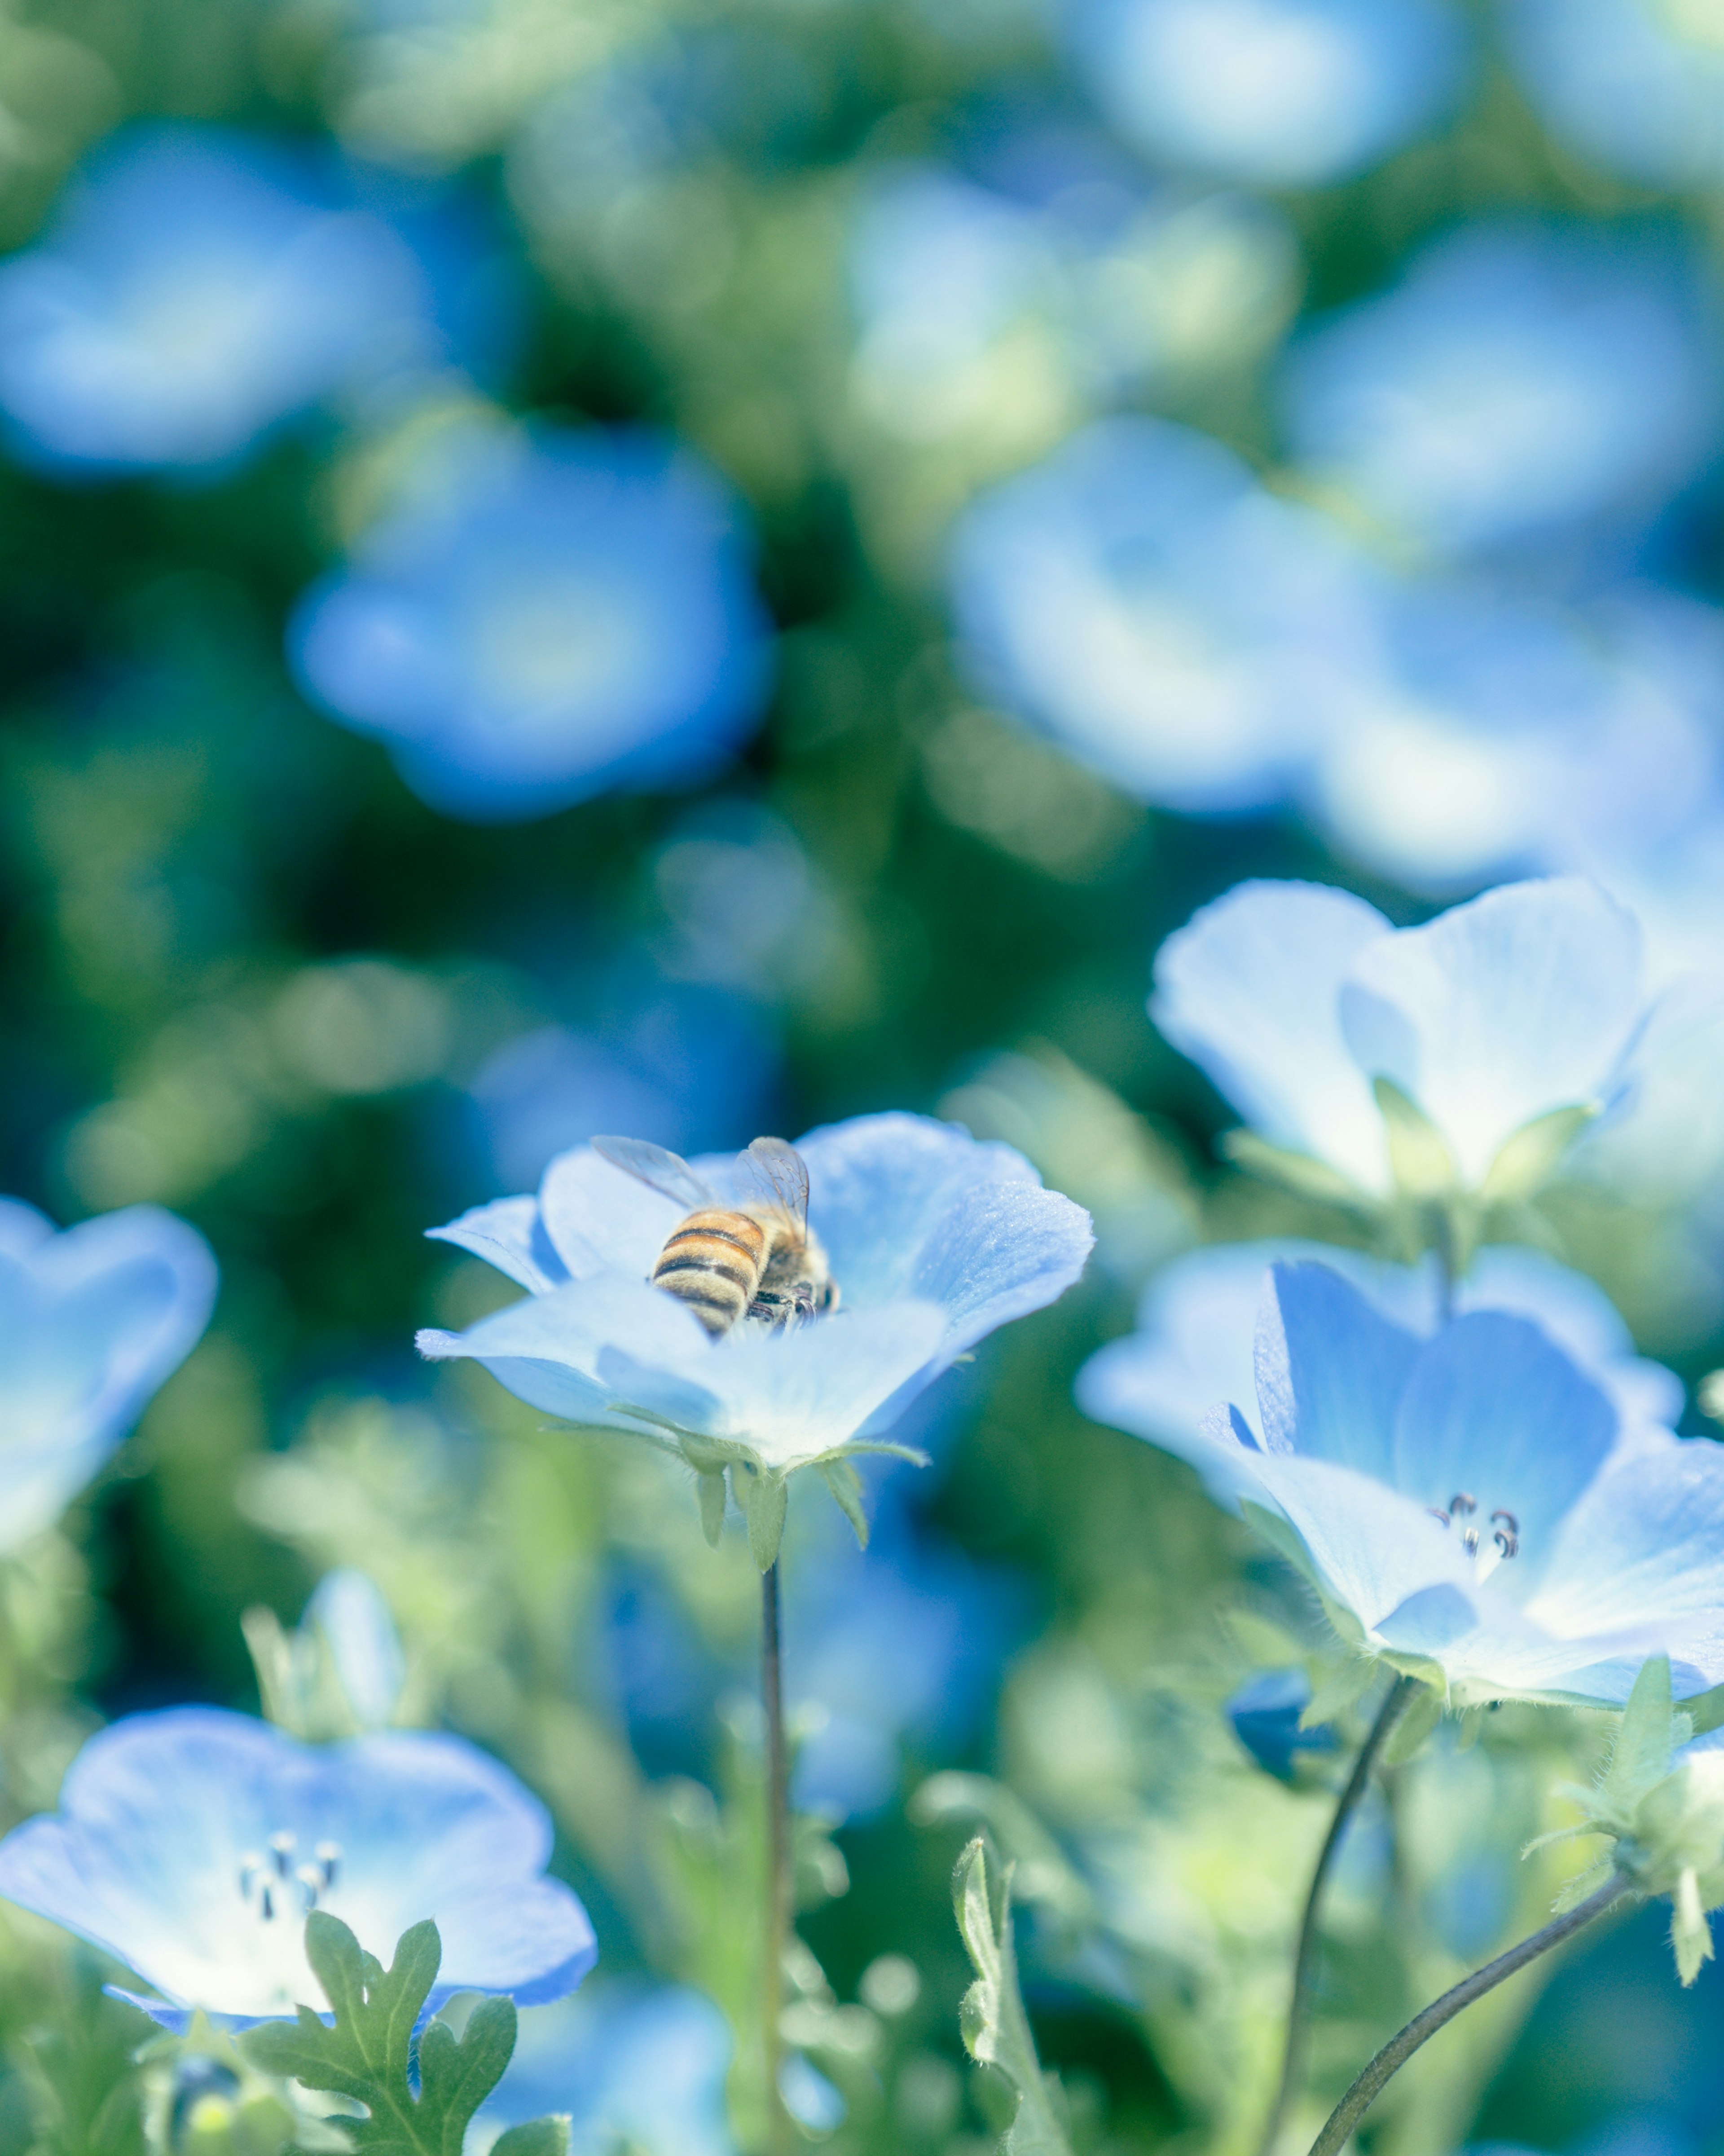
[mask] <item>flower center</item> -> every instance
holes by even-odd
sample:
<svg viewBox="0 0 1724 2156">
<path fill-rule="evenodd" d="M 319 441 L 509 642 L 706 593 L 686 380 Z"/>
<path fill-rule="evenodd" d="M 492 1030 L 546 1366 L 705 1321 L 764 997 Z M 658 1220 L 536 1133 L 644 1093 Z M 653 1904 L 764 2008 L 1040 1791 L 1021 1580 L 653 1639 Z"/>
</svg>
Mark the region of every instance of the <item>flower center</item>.
<svg viewBox="0 0 1724 2156">
<path fill-rule="evenodd" d="M 1520 1553 L 1520 1530 L 1516 1514 L 1504 1507 L 1489 1512 L 1490 1541 L 1480 1558 L 1480 1548 L 1485 1530 L 1479 1524 L 1480 1502 L 1471 1493 L 1462 1490 L 1452 1496 L 1447 1508 L 1427 1507 L 1428 1511 L 1446 1527 L 1458 1527 L 1466 1554 L 1475 1560 L 1481 1577 Z"/>
<path fill-rule="evenodd" d="M 241 1898 L 265 1923 L 290 1912 L 303 1917 L 317 1906 L 321 1897 L 336 1886 L 344 1854 L 339 1844 L 329 1840 L 317 1842 L 309 1861 L 300 1860 L 297 1836 L 284 1830 L 270 1836 L 266 1853 L 249 1851 L 241 1859 L 238 1880 Z"/>
</svg>

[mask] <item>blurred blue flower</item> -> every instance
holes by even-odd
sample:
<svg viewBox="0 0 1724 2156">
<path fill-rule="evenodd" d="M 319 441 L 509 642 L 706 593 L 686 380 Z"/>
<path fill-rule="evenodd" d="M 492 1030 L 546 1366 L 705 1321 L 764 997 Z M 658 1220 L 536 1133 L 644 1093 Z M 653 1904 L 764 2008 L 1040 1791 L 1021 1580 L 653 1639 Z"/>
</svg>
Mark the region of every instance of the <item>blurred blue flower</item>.
<svg viewBox="0 0 1724 2156">
<path fill-rule="evenodd" d="M 1337 1741 L 1334 1729 L 1326 1724 L 1307 1731 L 1301 1727 L 1301 1717 L 1312 1695 L 1310 1681 L 1302 1667 L 1292 1666 L 1263 1671 L 1247 1681 L 1227 1701 L 1224 1710 L 1242 1745 L 1266 1772 L 1285 1782 L 1293 1779 L 1298 1753 L 1334 1750 Z"/>
<path fill-rule="evenodd" d="M 1193 812 L 1248 809 L 1278 800 L 1315 750 L 1375 635 L 1373 595 L 1357 558 L 1323 516 L 1270 496 L 1239 459 L 1216 442 L 1169 423 L 1136 418 L 1102 421 L 1080 433 L 1044 463 L 982 494 L 958 524 L 952 543 L 951 586 L 962 660 L 980 691 L 1041 725 L 1078 759 L 1139 797 Z"/>
<path fill-rule="evenodd" d="M 371 1576 L 357 1568 L 343 1566 L 325 1573 L 307 1604 L 300 1625 L 319 1634 L 327 1650 L 333 1673 L 355 1722 L 361 1730 L 383 1727 L 393 1718 L 405 1683 L 406 1666 L 400 1639 L 387 1601 Z"/>
<path fill-rule="evenodd" d="M 306 691 L 341 722 L 386 740 L 407 783 L 436 808 L 479 821 L 542 816 L 606 789 L 690 783 L 721 767 L 757 721 L 772 680 L 771 628 L 753 583 L 737 505 L 722 482 L 690 453 L 646 430 L 572 431 L 546 427 L 526 435 L 455 428 L 410 472 L 393 508 L 357 542 L 351 562 L 306 593 L 290 628 L 290 654 Z"/>
<path fill-rule="evenodd" d="M 1196 1465 L 1221 1502 L 1237 1505 L 1310 1579 L 1347 1645 L 1437 1683 L 1457 1707 L 1501 1697 L 1620 1704 L 1648 1656 L 1668 1652 L 1681 1697 L 1707 1689 L 1724 1676 L 1724 1449 L 1623 1418 L 1617 1406 L 1537 1325 L 1501 1312 L 1473 1310 L 1421 1341 L 1326 1265 L 1275 1265 L 1256 1326 L 1255 1429 L 1235 1403 L 1212 1409 L 1198 1431 L 1157 1431 L 1155 1440 Z"/>
<path fill-rule="evenodd" d="M 1650 187 L 1705 187 L 1724 179 L 1724 37 L 1711 0 L 1503 0 L 1499 10 L 1507 54 L 1534 109 L 1552 136 L 1596 165 Z"/>
<path fill-rule="evenodd" d="M 1715 308 L 1696 260 L 1667 234 L 1526 220 L 1465 226 L 1418 254 L 1395 288 L 1317 325 L 1295 344 L 1282 367 L 1280 399 L 1294 456 L 1326 485 L 1341 490 L 1398 537 L 1444 554 L 1488 547 L 1594 517 L 1644 522 L 1695 474 L 1715 446 L 1720 413 Z"/>
<path fill-rule="evenodd" d="M 1087 1214 L 1061 1195 L 1043 1189 L 1031 1166 L 1008 1146 L 978 1143 L 960 1128 L 907 1115 L 883 1114 L 822 1128 L 798 1142 L 811 1177 L 810 1226 L 825 1246 L 843 1301 L 836 1314 L 774 1332 L 747 1321 L 721 1337 L 710 1337 L 685 1304 L 648 1284 L 648 1274 L 685 1209 L 584 1147 L 561 1157 L 547 1171 L 537 1198 L 511 1198 L 475 1209 L 434 1234 L 493 1263 L 531 1292 L 462 1334 L 422 1332 L 420 1350 L 431 1358 L 474 1357 L 528 1403 L 578 1424 L 630 1430 L 670 1445 L 688 1434 L 768 1471 L 783 1471 L 883 1439 L 904 1409 L 957 1358 L 996 1327 L 1053 1301 L 1079 1276 L 1092 1240 Z M 731 1157 L 697 1160 L 695 1169 L 721 1197 L 733 1189 Z"/>
<path fill-rule="evenodd" d="M 128 1965 L 161 1995 L 119 1991 L 166 2026 L 182 2030 L 197 2008 L 243 2025 L 321 2003 L 303 1948 L 304 1915 L 314 1905 L 338 1916 L 386 1965 L 402 1933 L 428 1916 L 439 1925 L 444 1958 L 428 2011 L 463 1990 L 509 1994 L 525 2005 L 553 1999 L 572 1989 L 593 1964 L 597 1951 L 584 1909 L 567 1887 L 544 1876 L 553 1835 L 546 1809 L 500 1765 L 464 1740 L 442 1733 L 388 1732 L 313 1748 L 249 1717 L 204 1707 L 131 1716 L 90 1739 L 66 1776 L 59 1813 L 29 1820 L 0 1842 L 0 1895 L 60 1924 Z"/>
<path fill-rule="evenodd" d="M 778 1068 L 777 1046 L 764 1019 L 746 998 L 699 984 L 663 983 L 636 1006 L 589 1029 L 546 1026 L 510 1041 L 487 1059 L 467 1089 L 491 1186 L 506 1190 L 536 1183 L 553 1157 L 603 1131 L 626 1130 L 682 1153 L 709 1149 L 728 1137 L 743 1144 L 767 1122 Z"/>
<path fill-rule="evenodd" d="M 1460 1189 L 1524 1195 L 1505 1183 L 1504 1148 L 1526 1127 L 1562 1109 L 1610 1107 L 1624 1093 L 1630 1050 L 1648 1014 L 1635 921 L 1591 882 L 1569 876 L 1502 886 L 1416 928 L 1397 931 L 1367 902 L 1329 886 L 1247 881 L 1202 910 L 1158 952 L 1151 1014 L 1165 1038 L 1198 1063 L 1261 1137 L 1289 1152 L 1326 1163 L 1357 1190 L 1385 1196 L 1393 1189 L 1388 1133 L 1372 1082 L 1387 1077 L 1435 1127 Z"/>
<path fill-rule="evenodd" d="M 4 1496 L 0 1501 L 0 1550 L 13 1548 L 51 1522 L 95 1473 L 153 1394 L 201 1337 L 213 1305 L 218 1283 L 215 1261 L 202 1237 L 183 1222 L 153 1206 L 139 1205 L 94 1219 L 58 1235 L 47 1218 L 18 1200 L 0 1200 L 0 1405 L 3 1405 Z"/>
<path fill-rule="evenodd" d="M 475 2121 L 468 2146 L 475 2156 L 506 2127 L 559 2112 L 571 2118 L 570 2156 L 611 2156 L 620 2144 L 644 2156 L 736 2156 L 723 2096 L 733 2041 L 724 2015 L 706 1996 L 689 1988 L 627 1983 L 583 1992 L 556 2005 L 530 2009 L 520 2017 L 516 2048 L 504 2076 Z"/>
<path fill-rule="evenodd" d="M 1206 1247 L 1176 1259 L 1155 1276 L 1139 1302 L 1136 1330 L 1096 1351 L 1079 1373 L 1077 1403 L 1091 1419 L 1178 1448 L 1218 1400 L 1250 1398 L 1255 1381 L 1253 1337 L 1271 1265 L 1320 1260 L 1341 1274 L 1384 1316 L 1419 1338 L 1431 1338 L 1444 1321 L 1441 1270 L 1433 1254 L 1415 1268 L 1397 1265 L 1354 1250 L 1289 1239 Z M 1672 1424 L 1683 1410 L 1685 1389 L 1673 1372 L 1636 1356 L 1629 1328 L 1596 1283 L 1534 1250 L 1493 1245 L 1480 1251 L 1454 1291 L 1455 1312 L 1499 1311 L 1534 1322 L 1613 1400 L 1625 1419 Z"/>
<path fill-rule="evenodd" d="M 1121 131 L 1159 160 L 1251 184 L 1296 188 L 1329 183 L 1362 171 L 1440 123 L 1456 104 L 1468 74 L 1468 39 L 1463 16 L 1448 0 L 1070 0 L 1070 38 L 1093 95 Z"/>
<path fill-rule="evenodd" d="M 0 266 L 0 403 L 16 453 L 33 464 L 94 474 L 220 466 L 286 418 L 337 393 L 465 357 L 464 340 L 475 333 L 474 277 L 482 279 L 488 321 L 478 342 L 497 357 L 491 322 L 511 312 L 485 270 L 477 230 L 431 210 L 410 221 L 416 245 L 384 217 L 357 207 L 352 179 L 277 143 L 217 126 L 155 124 L 131 126 L 103 146 L 71 185 L 44 240 Z"/>
</svg>

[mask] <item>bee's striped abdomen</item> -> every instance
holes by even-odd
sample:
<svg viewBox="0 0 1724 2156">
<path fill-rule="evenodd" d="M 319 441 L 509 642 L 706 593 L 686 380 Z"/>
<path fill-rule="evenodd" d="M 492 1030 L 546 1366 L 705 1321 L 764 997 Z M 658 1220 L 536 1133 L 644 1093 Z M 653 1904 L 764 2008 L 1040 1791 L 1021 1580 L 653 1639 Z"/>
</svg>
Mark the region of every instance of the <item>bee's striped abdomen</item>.
<svg viewBox="0 0 1724 2156">
<path fill-rule="evenodd" d="M 688 1216 L 665 1244 L 652 1274 L 652 1283 L 684 1301 L 710 1333 L 722 1334 L 743 1317 L 753 1298 L 768 1252 L 770 1239 L 764 1226 L 745 1213 L 716 1208 L 698 1211 Z"/>
</svg>

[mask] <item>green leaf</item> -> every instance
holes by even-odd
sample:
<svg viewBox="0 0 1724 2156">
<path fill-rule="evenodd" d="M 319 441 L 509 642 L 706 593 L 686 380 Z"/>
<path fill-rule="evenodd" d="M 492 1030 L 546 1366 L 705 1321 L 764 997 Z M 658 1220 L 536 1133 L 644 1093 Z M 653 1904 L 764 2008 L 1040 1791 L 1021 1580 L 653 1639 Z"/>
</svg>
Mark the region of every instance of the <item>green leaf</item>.
<svg viewBox="0 0 1724 2156">
<path fill-rule="evenodd" d="M 1373 1093 L 1384 1119 L 1391 1169 L 1398 1187 L 1408 1196 L 1424 1199 L 1443 1195 L 1455 1188 L 1457 1180 L 1454 1160 L 1440 1132 L 1421 1110 L 1393 1081 L 1379 1075 L 1373 1080 Z"/>
<path fill-rule="evenodd" d="M 776 1561 L 784 1527 L 788 1502 L 788 1479 L 782 1474 L 756 1471 L 744 1475 L 742 1495 L 747 1514 L 750 1547 L 758 1569 L 764 1574 Z"/>
<path fill-rule="evenodd" d="M 977 1977 L 961 2003 L 960 2017 L 963 2041 L 972 2058 L 1000 2071 L 1018 2093 L 1017 2110 L 1000 2147 L 1000 2156 L 1071 2156 L 1070 2146 L 1054 2109 L 1056 2086 L 1041 2071 L 1018 1984 L 1010 1917 L 1011 1867 L 1007 1867 L 996 1890 L 990 1885 L 985 1840 L 979 1836 L 971 1841 L 958 1860 L 952 1881 L 957 1924 Z"/>
<path fill-rule="evenodd" d="M 1424 1686 L 1402 1711 L 1384 1744 L 1381 1757 L 1383 1766 L 1394 1767 L 1407 1763 L 1415 1756 L 1441 1720 L 1444 1707 L 1444 1696 L 1433 1686 Z"/>
<path fill-rule="evenodd" d="M 1601 1795 L 1624 1816 L 1630 1813 L 1643 1795 L 1670 1774 L 1675 1743 L 1686 1739 L 1672 1707 L 1670 1666 L 1667 1656 L 1651 1656 L 1642 1666 L 1628 1699 L 1601 1785 Z"/>
<path fill-rule="evenodd" d="M 716 1472 L 700 1471 L 696 1476 L 696 1486 L 702 1529 L 709 1546 L 716 1548 L 721 1537 L 726 1505 L 726 1486 L 723 1470 Z"/>
<path fill-rule="evenodd" d="M 266 2022 L 236 2040 L 247 2061 L 260 2071 L 363 2104 L 367 2115 L 340 2122 L 354 2149 L 372 2156 L 459 2156 L 467 2126 L 501 2077 L 515 2048 L 517 2014 L 510 1998 L 485 1999 L 473 2010 L 462 2038 L 440 2020 L 426 2025 L 418 2042 L 418 2095 L 409 2086 L 416 2027 L 430 1994 L 442 1958 L 436 1924 L 424 1920 L 401 1937 L 389 1970 L 362 1948 L 350 1928 L 326 1912 L 316 1911 L 305 1922 L 305 1954 L 335 2015 L 332 2028 L 307 2005 L 299 2005 L 295 2022 Z M 551 2156 L 556 2143 L 536 2144 L 523 2156 Z"/>
<path fill-rule="evenodd" d="M 566 2114 L 546 2117 L 509 2128 L 492 2145 L 490 2156 L 567 2156 L 571 2138 L 571 2120 Z"/>
<path fill-rule="evenodd" d="M 830 1492 L 851 1525 L 859 1548 L 865 1551 L 869 1539 L 869 1523 L 863 1502 L 864 1493 L 860 1476 L 851 1460 L 839 1456 L 818 1461 L 818 1469 Z"/>
<path fill-rule="evenodd" d="M 1486 1204 L 1513 1203 L 1525 1199 L 1538 1190 L 1547 1180 L 1582 1131 L 1595 1118 L 1599 1110 L 1595 1104 L 1578 1104 L 1555 1109 L 1529 1122 L 1511 1135 L 1496 1155 L 1480 1192 Z"/>
</svg>

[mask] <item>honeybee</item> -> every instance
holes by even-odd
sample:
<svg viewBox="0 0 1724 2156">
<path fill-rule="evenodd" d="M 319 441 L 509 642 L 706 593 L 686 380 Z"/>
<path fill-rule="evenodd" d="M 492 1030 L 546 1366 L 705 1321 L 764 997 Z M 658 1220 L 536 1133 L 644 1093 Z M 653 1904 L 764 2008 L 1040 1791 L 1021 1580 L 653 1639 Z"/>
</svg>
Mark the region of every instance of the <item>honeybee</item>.
<svg viewBox="0 0 1724 2156">
<path fill-rule="evenodd" d="M 840 1295 L 824 1250 L 808 1224 L 808 1171 L 800 1155 L 788 1142 L 776 1137 L 757 1137 L 737 1159 L 736 1181 L 744 1195 L 740 1206 L 726 1205 L 679 1156 L 652 1143 L 625 1137 L 600 1137 L 591 1141 L 595 1152 L 689 1210 L 664 1245 L 650 1275 L 651 1283 L 682 1301 L 711 1335 L 722 1336 L 746 1315 L 777 1328 L 837 1308 Z"/>
</svg>

